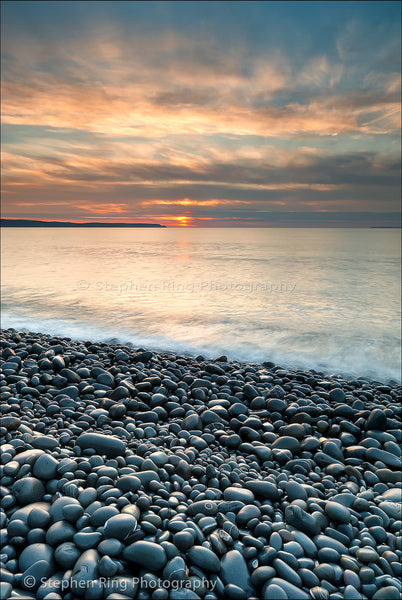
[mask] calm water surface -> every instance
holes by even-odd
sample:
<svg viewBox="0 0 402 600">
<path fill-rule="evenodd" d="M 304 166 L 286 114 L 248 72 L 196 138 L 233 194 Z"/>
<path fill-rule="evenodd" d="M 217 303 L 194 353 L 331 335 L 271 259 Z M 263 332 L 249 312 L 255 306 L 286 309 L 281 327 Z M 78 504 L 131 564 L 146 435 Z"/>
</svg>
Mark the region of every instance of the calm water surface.
<svg viewBox="0 0 402 600">
<path fill-rule="evenodd" d="M 2 230 L 2 326 L 59 334 L 79 339 L 108 340 L 115 339 L 151 349 L 198 353 L 211 357 L 224 353 L 230 358 L 254 362 L 269 360 L 284 366 L 311 368 L 350 375 L 400 380 L 400 230 L 370 229 L 86 229 L 8 228 Z"/>
</svg>

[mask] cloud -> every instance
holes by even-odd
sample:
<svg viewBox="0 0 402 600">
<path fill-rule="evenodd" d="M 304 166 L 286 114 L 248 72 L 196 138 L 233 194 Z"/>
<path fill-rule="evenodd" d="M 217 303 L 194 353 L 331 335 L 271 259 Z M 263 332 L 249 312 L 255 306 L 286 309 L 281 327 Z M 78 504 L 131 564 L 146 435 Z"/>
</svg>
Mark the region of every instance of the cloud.
<svg viewBox="0 0 402 600">
<path fill-rule="evenodd" d="M 225 46 L 229 31 L 224 26 L 219 40 L 216 29 L 176 27 L 174 19 L 169 26 L 151 29 L 148 20 L 136 21 L 132 32 L 126 24 L 99 19 L 71 32 L 60 42 L 43 16 L 43 35 L 28 27 L 24 39 L 7 30 L 3 56 L 2 113 L 7 138 L 4 144 L 3 181 L 7 211 L 28 209 L 34 197 L 38 210 L 65 211 L 68 205 L 81 218 L 111 213 L 123 219 L 135 217 L 145 210 L 171 211 L 175 219 L 197 215 L 205 221 L 241 210 L 255 212 L 265 206 L 317 210 L 321 205 L 359 210 L 365 201 L 372 211 L 381 204 L 389 212 L 395 207 L 399 189 L 400 74 L 395 56 L 395 39 L 387 39 L 387 30 L 379 24 L 380 33 L 355 18 L 335 29 L 337 38 L 307 51 L 307 39 L 300 56 L 292 56 L 284 42 L 276 47 L 258 37 L 254 44 L 251 34 Z M 376 52 L 369 46 L 375 39 L 379 44 Z M 161 20 L 165 9 L 152 17 Z M 387 58 L 391 59 L 386 68 L 379 68 Z"/>
<path fill-rule="evenodd" d="M 108 136 L 138 135 L 151 138 L 182 133 L 190 135 L 196 134 L 231 133 L 235 135 L 281 136 L 310 135 L 337 135 L 348 131 L 373 133 L 396 130 L 397 124 L 388 118 L 397 110 L 398 100 L 392 91 L 375 97 L 375 108 L 369 97 L 362 94 L 362 105 L 356 105 L 356 90 L 342 92 L 342 80 L 348 76 L 344 65 L 337 63 L 332 64 L 326 54 L 310 59 L 300 73 L 294 73 L 290 59 L 277 54 L 254 58 L 246 57 L 239 51 L 229 52 L 226 56 L 197 39 L 191 40 L 177 33 L 162 34 L 156 39 L 138 35 L 133 38 L 119 40 L 112 32 L 98 40 L 91 39 L 48 48 L 39 46 L 14 48 L 12 43 L 8 51 L 17 55 L 5 57 L 3 92 L 3 122 L 14 124 L 31 124 L 88 131 Z M 374 108 L 381 113 L 385 122 L 370 128 L 370 117 Z M 395 73 L 389 75 L 388 89 L 394 90 Z M 302 89 L 312 87 L 308 94 Z"/>
</svg>

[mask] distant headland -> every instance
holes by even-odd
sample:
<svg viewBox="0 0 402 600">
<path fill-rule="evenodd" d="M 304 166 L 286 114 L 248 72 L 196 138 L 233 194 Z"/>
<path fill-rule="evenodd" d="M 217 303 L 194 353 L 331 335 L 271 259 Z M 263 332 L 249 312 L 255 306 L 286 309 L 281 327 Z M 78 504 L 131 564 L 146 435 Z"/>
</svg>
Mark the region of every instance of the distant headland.
<svg viewBox="0 0 402 600">
<path fill-rule="evenodd" d="M 0 219 L 1 227 L 58 227 L 81 228 L 114 228 L 151 227 L 158 227 L 156 228 L 166 227 L 165 225 L 144 223 L 123 223 L 101 222 L 81 223 L 71 222 L 49 221 L 18 219 Z"/>
</svg>

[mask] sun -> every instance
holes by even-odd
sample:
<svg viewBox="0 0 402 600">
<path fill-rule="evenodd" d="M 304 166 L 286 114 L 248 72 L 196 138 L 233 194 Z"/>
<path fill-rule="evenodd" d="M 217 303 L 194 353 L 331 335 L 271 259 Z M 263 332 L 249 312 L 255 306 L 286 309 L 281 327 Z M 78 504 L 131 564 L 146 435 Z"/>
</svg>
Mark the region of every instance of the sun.
<svg viewBox="0 0 402 600">
<path fill-rule="evenodd" d="M 178 223 L 178 225 L 182 227 L 187 227 L 189 223 L 189 218 L 186 216 L 179 216 L 177 217 Z"/>
</svg>

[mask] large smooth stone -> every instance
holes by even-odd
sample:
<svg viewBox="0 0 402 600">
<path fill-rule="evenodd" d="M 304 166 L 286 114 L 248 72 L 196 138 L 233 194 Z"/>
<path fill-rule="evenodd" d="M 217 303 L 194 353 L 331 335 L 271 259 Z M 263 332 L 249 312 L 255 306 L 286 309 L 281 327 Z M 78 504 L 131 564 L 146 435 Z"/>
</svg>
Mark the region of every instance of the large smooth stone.
<svg viewBox="0 0 402 600">
<path fill-rule="evenodd" d="M 278 577 L 274 577 L 268 581 L 266 585 L 263 589 L 263 594 L 262 596 L 264 600 L 275 600 L 272 596 L 268 595 L 268 588 L 271 586 L 276 586 L 284 591 L 286 595 L 287 600 L 311 600 L 311 596 L 305 592 L 289 582 L 285 580 Z"/>
<path fill-rule="evenodd" d="M 305 556 L 315 559 L 317 555 L 317 548 L 316 546 L 309 536 L 302 532 L 297 530 L 292 532 L 295 541 L 299 543 L 303 548 Z"/>
<path fill-rule="evenodd" d="M 64 496 L 59 498 L 50 506 L 49 513 L 53 522 L 61 521 L 64 520 L 63 510 L 65 506 L 74 505 L 81 506 L 77 499 L 70 497 Z"/>
<path fill-rule="evenodd" d="M 26 590 L 31 592 L 38 589 L 41 584 L 42 584 L 44 579 L 48 579 L 53 573 L 53 565 L 45 560 L 38 560 L 22 573 L 21 582 L 21 587 Z"/>
<path fill-rule="evenodd" d="M 31 449 L 33 450 L 25 450 L 19 454 L 15 455 L 13 460 L 16 460 L 19 465 L 33 465 L 34 462 L 43 454 L 45 454 L 43 450 L 35 449 Z"/>
<path fill-rule="evenodd" d="M 372 410 L 366 422 L 366 430 L 374 430 L 387 431 L 387 419 L 386 415 L 383 410 L 379 408 Z"/>
<path fill-rule="evenodd" d="M 286 563 L 282 560 L 278 558 L 273 560 L 273 566 L 277 573 L 279 577 L 284 579 L 297 587 L 302 587 L 302 581 L 300 577 L 297 572 Z"/>
<path fill-rule="evenodd" d="M 145 541 L 140 540 L 126 547 L 123 553 L 123 558 L 128 561 L 144 567 L 152 571 L 160 571 L 166 564 L 167 560 L 166 553 L 163 547 L 153 542 Z"/>
<path fill-rule="evenodd" d="M 402 465 L 401 459 L 390 452 L 377 448 L 368 448 L 366 451 L 366 460 L 371 463 L 378 461 L 382 462 L 386 465 L 393 468 L 397 469 L 401 469 Z"/>
<path fill-rule="evenodd" d="M 193 517 L 199 514 L 202 514 L 206 516 L 215 516 L 218 512 L 218 506 L 216 502 L 209 500 L 200 500 L 202 501 L 195 502 L 188 507 L 187 512 L 189 515 Z"/>
<path fill-rule="evenodd" d="M 46 561 L 53 568 L 53 561 L 54 549 L 50 545 L 41 543 L 36 543 L 28 546 L 23 550 L 19 558 L 19 568 L 21 572 L 25 571 L 38 561 Z"/>
<path fill-rule="evenodd" d="M 285 510 L 285 516 L 286 522 L 294 527 L 299 530 L 310 536 L 316 535 L 320 533 L 321 529 L 320 523 L 311 515 L 305 511 L 298 505 L 288 505 Z"/>
<path fill-rule="evenodd" d="M 21 520 L 27 524 L 31 514 L 35 509 L 41 513 L 43 512 L 49 513 L 50 504 L 46 502 L 34 502 L 36 503 L 29 504 L 19 509 L 12 514 L 9 521 L 16 520 Z M 33 528 L 36 527 L 42 527 L 48 524 L 49 519 L 46 520 L 37 524 L 34 523 L 29 525 Z"/>
<path fill-rule="evenodd" d="M 324 534 L 321 534 L 314 537 L 313 542 L 319 549 L 324 548 L 331 548 L 335 550 L 340 554 L 348 555 L 348 550 L 344 544 L 339 541 Z"/>
<path fill-rule="evenodd" d="M 140 489 L 141 485 L 141 480 L 137 477 L 133 475 L 124 475 L 117 480 L 116 487 L 124 493 L 129 491 L 136 492 Z"/>
<path fill-rule="evenodd" d="M 349 509 L 345 506 L 337 502 L 328 501 L 325 505 L 324 510 L 327 515 L 331 521 L 335 521 L 338 523 L 349 523 L 351 516 Z"/>
<path fill-rule="evenodd" d="M 289 450 L 292 454 L 298 452 L 300 449 L 300 443 L 295 437 L 291 436 L 281 436 L 274 441 L 271 446 L 272 449 L 284 449 Z"/>
<path fill-rule="evenodd" d="M 308 496 L 306 490 L 302 485 L 295 481 L 289 481 L 286 485 L 286 493 L 291 503 L 294 500 L 300 499 L 306 501 Z"/>
<path fill-rule="evenodd" d="M 183 558 L 179 556 L 176 556 L 169 561 L 165 567 L 163 573 L 163 579 L 170 581 L 185 581 L 187 573 L 187 569 L 186 564 Z"/>
<path fill-rule="evenodd" d="M 249 490 L 251 490 L 256 497 L 263 499 L 267 499 L 273 501 L 277 501 L 280 496 L 279 491 L 275 484 L 270 481 L 256 480 L 250 480 L 245 482 L 244 487 Z"/>
<path fill-rule="evenodd" d="M 224 490 L 223 496 L 225 501 L 230 501 L 234 500 L 243 502 L 246 504 L 254 501 L 254 495 L 251 490 L 246 489 L 238 487 L 229 487 Z"/>
<path fill-rule="evenodd" d="M 120 540 L 124 540 L 130 536 L 132 532 L 136 529 L 137 525 L 137 521 L 133 515 L 127 514 L 119 514 L 108 519 L 105 524 L 103 534 L 106 539 L 110 538 L 114 538 Z"/>
<path fill-rule="evenodd" d="M 32 477 L 23 477 L 15 482 L 12 488 L 14 494 L 19 505 L 22 506 L 33 503 L 41 501 L 45 493 L 45 488 L 43 484 L 39 479 Z"/>
<path fill-rule="evenodd" d="M 262 597 L 261 595 L 262 600 L 288 600 L 288 596 L 285 590 L 281 587 L 275 584 L 268 582 L 263 588 L 262 593 Z"/>
<path fill-rule="evenodd" d="M 65 542 L 60 545 L 56 548 L 54 556 L 56 561 L 65 571 L 73 568 L 78 559 L 81 555 L 81 551 L 77 547 L 76 545 L 70 542 Z"/>
<path fill-rule="evenodd" d="M 398 503 L 402 503 L 402 488 L 390 488 L 382 494 L 382 496 L 386 501 L 391 502 Z"/>
<path fill-rule="evenodd" d="M 84 433 L 77 438 L 76 443 L 81 449 L 93 448 L 101 455 L 105 455 L 111 458 L 115 458 L 119 456 L 124 456 L 126 447 L 123 441 L 114 436 L 95 433 Z"/>
<path fill-rule="evenodd" d="M 35 462 L 33 468 L 33 475 L 39 479 L 50 480 L 56 477 L 57 473 L 58 461 L 52 456 L 47 454 L 39 456 Z"/>
<path fill-rule="evenodd" d="M 254 589 L 251 582 L 250 575 L 245 559 L 238 550 L 231 550 L 224 555 L 221 560 L 220 571 L 220 577 L 224 583 L 228 585 L 231 584 L 235 585 L 241 588 L 251 595 L 253 595 Z"/>
<path fill-rule="evenodd" d="M 81 597 L 84 596 L 86 591 L 90 588 L 91 582 L 98 578 L 98 570 L 99 554 L 95 549 L 91 549 L 83 552 L 83 553 L 77 561 L 71 575 L 71 586 L 74 591 L 74 595 Z"/>
<path fill-rule="evenodd" d="M 50 526 L 46 533 L 46 543 L 51 546 L 56 547 L 65 542 L 68 542 L 72 540 L 75 533 L 75 529 L 69 522 L 61 520 L 54 523 Z"/>
<path fill-rule="evenodd" d="M 202 546 L 192 546 L 188 552 L 188 556 L 193 564 L 206 571 L 215 573 L 219 572 L 220 568 L 220 562 L 216 554 L 207 548 Z"/>
</svg>

